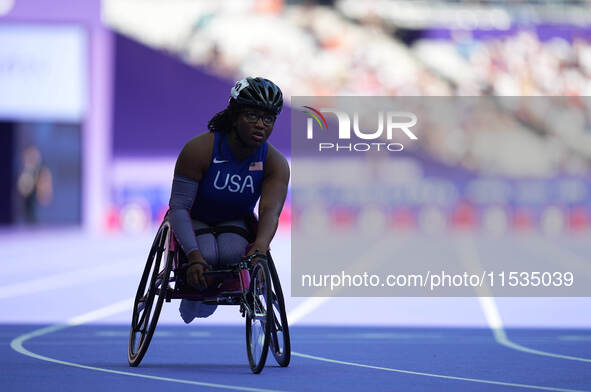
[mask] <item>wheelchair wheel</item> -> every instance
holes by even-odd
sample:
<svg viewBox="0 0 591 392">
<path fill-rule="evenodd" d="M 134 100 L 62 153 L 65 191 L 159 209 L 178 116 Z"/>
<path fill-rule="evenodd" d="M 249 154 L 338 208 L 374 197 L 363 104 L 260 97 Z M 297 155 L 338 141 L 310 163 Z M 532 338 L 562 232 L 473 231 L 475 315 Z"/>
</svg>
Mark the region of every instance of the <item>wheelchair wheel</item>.
<svg viewBox="0 0 591 392">
<path fill-rule="evenodd" d="M 271 281 L 269 269 L 265 261 L 258 261 L 252 269 L 250 286 L 248 295 L 246 297 L 248 311 L 246 317 L 246 340 L 247 352 L 250 366 L 253 373 L 260 373 L 265 365 L 271 336 L 271 328 L 273 324 L 272 300 Z"/>
<path fill-rule="evenodd" d="M 130 333 L 128 349 L 128 361 L 130 366 L 135 367 L 139 365 L 147 350 L 156 327 L 163 303 L 165 299 L 171 270 L 174 253 L 169 249 L 170 225 L 166 220 L 160 227 L 152 245 L 139 285 L 135 298 Z"/>
<path fill-rule="evenodd" d="M 278 274 L 270 254 L 268 254 L 269 268 L 271 274 L 272 286 L 272 304 L 274 323 L 271 333 L 271 350 L 278 364 L 282 367 L 287 367 L 290 361 L 291 353 L 289 329 L 285 307 L 284 298 L 282 291 Z"/>
</svg>

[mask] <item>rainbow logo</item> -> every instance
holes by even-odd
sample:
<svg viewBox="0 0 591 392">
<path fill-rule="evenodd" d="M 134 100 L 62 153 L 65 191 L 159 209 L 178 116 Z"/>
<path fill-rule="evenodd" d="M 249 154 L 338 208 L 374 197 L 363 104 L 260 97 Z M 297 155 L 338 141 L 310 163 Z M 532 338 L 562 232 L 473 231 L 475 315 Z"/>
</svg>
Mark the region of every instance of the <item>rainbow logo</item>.
<svg viewBox="0 0 591 392">
<path fill-rule="evenodd" d="M 320 126 L 322 130 L 327 129 L 328 127 L 327 123 L 322 113 L 315 109 L 311 107 L 307 106 L 303 106 L 303 108 L 305 108 L 309 110 L 304 110 L 304 112 L 314 118 L 316 121 Z M 324 127 L 323 125 L 322 123 L 324 123 Z M 321 118 L 322 122 L 320 120 Z"/>
</svg>

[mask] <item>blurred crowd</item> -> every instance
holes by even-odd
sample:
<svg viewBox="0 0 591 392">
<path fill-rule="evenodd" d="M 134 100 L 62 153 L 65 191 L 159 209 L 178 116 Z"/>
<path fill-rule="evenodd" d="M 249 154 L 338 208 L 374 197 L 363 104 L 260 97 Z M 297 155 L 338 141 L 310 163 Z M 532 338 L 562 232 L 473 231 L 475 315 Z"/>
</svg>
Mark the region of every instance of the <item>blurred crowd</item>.
<svg viewBox="0 0 591 392">
<path fill-rule="evenodd" d="M 452 40 L 419 40 L 411 49 L 421 61 L 436 70 L 453 84 L 454 93 L 461 95 L 535 96 L 542 95 L 555 95 L 580 96 L 591 95 L 591 43 L 579 38 L 570 43 L 562 38 L 555 38 L 542 42 L 533 31 L 520 31 L 513 35 L 480 41 L 473 39 L 469 32 L 459 32 L 452 35 Z"/>
<path fill-rule="evenodd" d="M 302 3 L 287 5 L 281 1 L 222 2 L 193 2 L 190 10 L 175 17 L 174 34 L 158 34 L 156 45 L 179 54 L 189 63 L 206 67 L 213 73 L 233 79 L 247 75 L 264 75 L 281 86 L 286 96 L 351 95 L 374 96 L 529 96 L 518 103 L 493 105 L 487 113 L 473 116 L 452 129 L 434 126 L 426 132 L 428 140 L 421 144 L 432 155 L 444 161 L 483 171 L 516 176 L 547 175 L 563 172 L 580 174 L 589 168 L 591 160 L 591 100 L 584 97 L 591 95 L 591 38 L 570 41 L 560 38 L 541 40 L 535 32 L 522 29 L 513 34 L 481 40 L 475 39 L 470 31 L 454 31 L 447 39 L 420 38 L 405 42 L 395 34 L 395 27 L 380 18 L 378 13 L 356 19 L 346 16 L 338 8 Z M 139 22 L 127 23 L 122 19 L 114 25 L 128 30 Z M 540 100 L 535 96 L 566 96 L 571 98 Z M 521 163 L 508 160 L 516 150 Z M 126 31 L 137 36 L 138 31 Z"/>
<path fill-rule="evenodd" d="M 287 94 L 308 95 L 448 95 L 454 92 L 449 84 L 417 59 L 409 48 L 378 26 L 359 24 L 349 20 L 330 7 L 308 6 L 292 6 L 283 8 L 280 12 L 254 10 L 246 19 L 243 13 L 230 11 L 223 13 L 207 14 L 199 18 L 191 30 L 184 45 L 184 56 L 190 63 L 207 65 L 216 73 L 220 72 L 232 77 L 238 75 L 263 74 L 278 82 Z"/>
</svg>

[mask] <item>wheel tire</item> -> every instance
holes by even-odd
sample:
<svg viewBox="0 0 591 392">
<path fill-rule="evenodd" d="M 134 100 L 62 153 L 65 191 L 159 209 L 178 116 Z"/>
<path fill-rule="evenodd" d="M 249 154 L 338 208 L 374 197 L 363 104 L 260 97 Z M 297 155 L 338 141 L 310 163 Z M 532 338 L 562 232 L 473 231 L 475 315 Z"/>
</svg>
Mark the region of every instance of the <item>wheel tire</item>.
<svg viewBox="0 0 591 392">
<path fill-rule="evenodd" d="M 136 294 L 134 303 L 128 348 L 128 361 L 130 366 L 137 367 L 143 358 L 152 339 L 166 295 L 174 253 L 169 249 L 170 225 L 166 220 L 160 227 L 152 245 Z M 153 302 L 157 294 L 156 304 Z M 164 255 L 164 264 L 162 262 Z"/>
<path fill-rule="evenodd" d="M 247 353 L 250 367 L 253 373 L 257 374 L 261 372 L 265 365 L 271 338 L 271 327 L 273 324 L 273 312 L 269 311 L 272 307 L 272 302 L 271 279 L 269 269 L 265 261 L 257 261 L 252 270 L 249 291 L 247 297 L 247 309 L 246 322 L 246 341 Z"/>
<path fill-rule="evenodd" d="M 278 364 L 282 367 L 286 367 L 290 364 L 291 350 L 289 329 L 283 293 L 276 268 L 270 254 L 268 254 L 269 268 L 271 274 L 273 297 L 272 295 L 274 324 L 271 333 L 271 350 Z"/>
</svg>

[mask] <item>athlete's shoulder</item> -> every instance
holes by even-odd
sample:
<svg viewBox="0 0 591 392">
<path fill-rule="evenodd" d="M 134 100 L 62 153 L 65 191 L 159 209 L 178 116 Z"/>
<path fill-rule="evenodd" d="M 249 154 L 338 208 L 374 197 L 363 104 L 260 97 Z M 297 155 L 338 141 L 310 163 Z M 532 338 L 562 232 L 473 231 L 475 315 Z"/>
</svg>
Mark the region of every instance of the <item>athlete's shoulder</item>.
<svg viewBox="0 0 591 392">
<path fill-rule="evenodd" d="M 269 175 L 276 176 L 285 177 L 289 178 L 290 170 L 288 162 L 284 155 L 275 147 L 271 143 L 267 142 L 268 146 L 267 156 L 265 162 L 265 175 Z"/>
<path fill-rule="evenodd" d="M 283 162 L 283 163 L 287 164 L 287 160 L 281 152 L 274 146 L 269 142 L 267 142 L 268 147 L 267 148 L 267 159 L 270 159 Z"/>
<path fill-rule="evenodd" d="M 194 152 L 203 153 L 207 151 L 207 150 L 211 150 L 214 142 L 215 136 L 213 132 L 208 131 L 198 135 L 192 138 L 186 143 L 181 152 L 181 154 L 184 152 Z"/>
<path fill-rule="evenodd" d="M 181 175 L 195 180 L 200 181 L 204 173 L 208 168 L 211 160 L 213 147 L 215 136 L 212 132 L 206 132 L 192 138 L 185 144 L 178 157 L 175 168 L 175 175 Z"/>
</svg>

